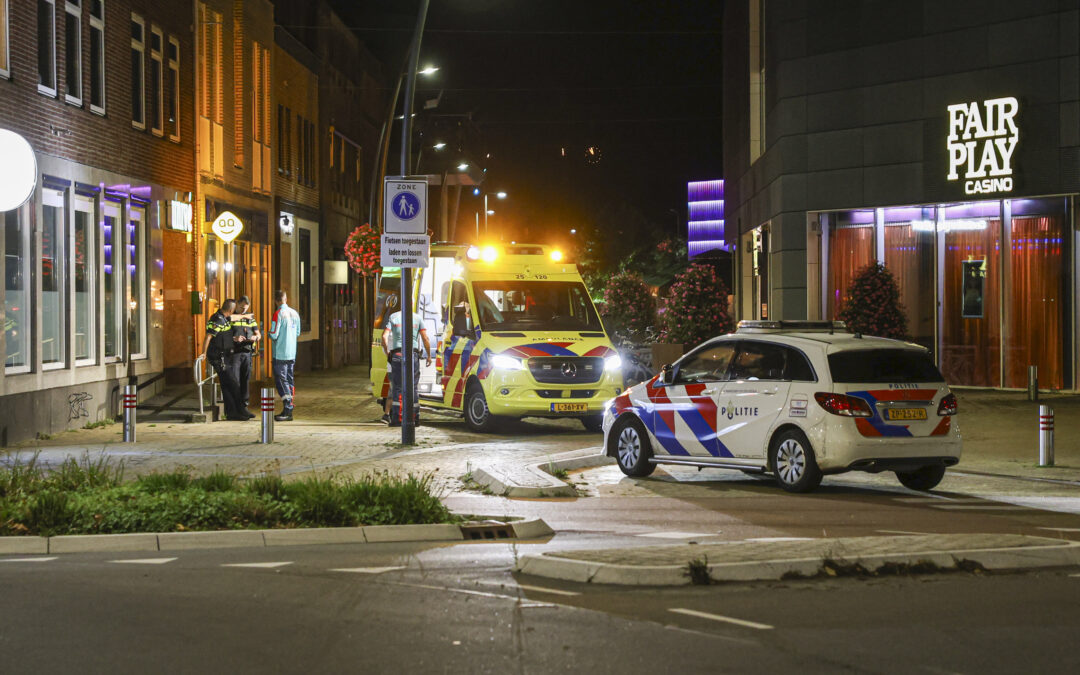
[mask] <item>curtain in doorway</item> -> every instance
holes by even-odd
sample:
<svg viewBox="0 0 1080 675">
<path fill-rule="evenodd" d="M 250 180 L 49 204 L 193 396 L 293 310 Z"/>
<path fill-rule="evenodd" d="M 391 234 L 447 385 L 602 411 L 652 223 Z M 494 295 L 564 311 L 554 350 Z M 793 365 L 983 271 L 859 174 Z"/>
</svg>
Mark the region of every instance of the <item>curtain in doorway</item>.
<svg viewBox="0 0 1080 675">
<path fill-rule="evenodd" d="M 958 229 L 945 233 L 944 294 L 942 301 L 942 352 L 940 362 L 942 372 L 949 384 L 991 387 L 1000 387 L 1000 224 L 1000 219 L 986 219 L 981 229 Z M 981 289 L 971 283 L 975 272 L 982 272 Z M 977 302 L 971 298 L 978 294 Z"/>
<path fill-rule="evenodd" d="M 907 320 L 907 333 L 913 341 L 934 351 L 935 297 L 934 249 L 935 241 L 934 232 L 917 230 L 910 224 L 887 224 L 885 228 L 885 265 L 896 277 Z"/>
<path fill-rule="evenodd" d="M 1065 370 L 1064 357 L 1068 291 L 1068 268 L 1064 256 L 1065 245 L 1064 219 L 1060 216 L 1013 217 L 1011 236 L 1011 272 L 1010 313 L 1005 364 L 1006 380 L 1005 387 L 1027 387 L 1027 371 L 1029 364 L 1038 366 L 1039 387 L 1064 389 Z"/>
<path fill-rule="evenodd" d="M 874 262 L 874 226 L 863 227 L 838 227 L 831 230 L 829 237 L 828 284 L 828 298 L 827 315 L 829 320 L 836 320 L 847 298 L 848 289 L 857 271 Z"/>
</svg>

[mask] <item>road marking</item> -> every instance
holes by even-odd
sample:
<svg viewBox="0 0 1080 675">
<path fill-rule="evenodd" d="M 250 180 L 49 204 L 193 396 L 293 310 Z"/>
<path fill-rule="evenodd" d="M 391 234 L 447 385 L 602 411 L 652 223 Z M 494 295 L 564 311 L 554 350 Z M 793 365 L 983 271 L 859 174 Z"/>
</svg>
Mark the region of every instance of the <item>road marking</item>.
<svg viewBox="0 0 1080 675">
<path fill-rule="evenodd" d="M 813 538 L 803 537 L 761 537 L 757 538 L 750 538 L 743 540 L 749 542 L 778 542 L 801 541 L 808 541 L 813 540 Z"/>
<path fill-rule="evenodd" d="M 523 597 L 450 587 L 400 582 L 382 582 L 390 585 L 394 585 L 431 590 L 437 590 L 489 598 L 511 600 L 520 603 L 521 608 L 542 608 L 559 606 L 553 603 L 532 602 L 526 601 Z"/>
<path fill-rule="evenodd" d="M 917 496 L 915 497 L 894 497 L 893 500 L 908 503 L 934 503 L 943 501 L 956 502 L 961 503 L 967 501 L 981 501 L 976 499 L 958 499 L 942 496 Z"/>
<path fill-rule="evenodd" d="M 1007 505 L 932 505 L 931 508 L 943 510 L 965 510 L 988 511 L 1019 511 L 1030 510 L 1028 507 Z"/>
<path fill-rule="evenodd" d="M 762 630 L 769 630 L 774 628 L 773 626 L 766 624 L 755 622 L 714 614 L 683 608 L 669 608 L 670 612 L 721 622 L 725 622 L 744 627 Z"/>
<path fill-rule="evenodd" d="M 518 588 L 531 591 L 566 596 L 577 596 L 582 594 L 580 592 L 576 592 L 529 585 L 518 584 Z"/>
<path fill-rule="evenodd" d="M 291 562 L 256 562 L 254 563 L 223 564 L 222 566 L 227 567 L 250 568 L 263 568 L 270 569 L 294 564 Z"/>
<path fill-rule="evenodd" d="M 171 557 L 169 558 L 157 558 L 135 559 L 121 559 L 108 561 L 109 563 L 126 564 L 165 564 L 179 559 L 175 557 Z"/>
<path fill-rule="evenodd" d="M 349 568 L 338 568 L 332 569 L 329 571 L 338 572 L 352 573 L 373 574 L 379 574 L 390 571 L 405 569 L 405 566 L 389 566 L 387 567 L 371 567 Z"/>
<path fill-rule="evenodd" d="M 1080 574 L 1071 574 L 1068 576 L 1073 577 L 1080 578 Z"/>
<path fill-rule="evenodd" d="M 931 533 L 921 532 L 908 531 L 894 530 L 880 529 L 876 532 L 887 534 L 915 535 L 925 535 Z"/>
<path fill-rule="evenodd" d="M 1040 527 L 1036 529 L 1052 531 L 1065 532 L 1080 532 L 1080 528 L 1073 528 L 1051 527 Z"/>
<path fill-rule="evenodd" d="M 0 560 L 0 562 L 43 562 L 52 561 L 58 559 L 58 556 L 53 556 L 51 557 L 41 557 L 19 558 L 12 558 L 4 559 Z"/>
<path fill-rule="evenodd" d="M 717 536 L 716 534 L 704 533 L 680 532 L 651 532 L 636 535 L 636 536 L 650 538 L 673 539 L 685 539 Z"/>
</svg>

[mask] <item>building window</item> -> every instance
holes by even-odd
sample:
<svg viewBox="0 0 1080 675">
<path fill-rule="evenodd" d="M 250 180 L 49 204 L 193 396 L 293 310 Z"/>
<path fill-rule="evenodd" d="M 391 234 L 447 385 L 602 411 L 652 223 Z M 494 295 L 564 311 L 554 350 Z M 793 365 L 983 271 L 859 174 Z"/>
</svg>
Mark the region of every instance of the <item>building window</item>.
<svg viewBox="0 0 1080 675">
<path fill-rule="evenodd" d="M 80 0 L 66 0 L 65 5 L 65 100 L 74 105 L 82 106 L 82 86 L 81 11 Z"/>
<path fill-rule="evenodd" d="M 30 368 L 30 323 L 32 314 L 30 306 L 30 289 L 32 277 L 30 271 L 30 229 L 25 207 L 0 214 L 0 221 L 3 225 L 4 285 L 4 306 L 5 368 L 8 373 L 28 372 Z"/>
<path fill-rule="evenodd" d="M 154 135 L 160 136 L 164 134 L 163 50 L 164 44 L 163 34 L 160 28 L 152 25 L 150 37 L 149 86 L 149 118 L 151 125 L 151 130 Z"/>
<path fill-rule="evenodd" d="M 132 126 L 138 129 L 146 129 L 145 100 L 145 24 L 142 18 L 135 14 L 131 15 L 131 88 Z"/>
<path fill-rule="evenodd" d="M 167 124 L 166 129 L 169 139 L 175 142 L 180 142 L 180 129 L 179 125 L 180 117 L 180 49 L 179 42 L 176 38 L 170 37 L 168 43 L 168 58 L 165 87 L 165 113 L 167 117 Z"/>
<path fill-rule="evenodd" d="M 122 302 L 122 290 L 123 276 L 121 270 L 123 263 L 121 221 L 121 204 L 112 201 L 103 203 L 103 250 L 102 265 L 104 318 L 105 322 L 104 331 L 104 354 L 107 359 L 117 360 L 120 356 L 122 349 L 122 318 L 124 314 Z"/>
<path fill-rule="evenodd" d="M 299 260 L 298 279 L 299 292 L 298 305 L 298 310 L 301 320 L 301 330 L 305 332 L 311 330 L 311 310 L 312 306 L 311 297 L 312 292 L 311 273 L 311 231 L 301 227 L 299 231 L 299 237 L 298 256 Z"/>
<path fill-rule="evenodd" d="M 223 110 L 222 20 L 222 14 L 208 9 L 205 4 L 199 4 L 200 30 L 200 56 L 197 60 L 198 78 L 196 89 L 199 93 L 199 115 L 197 132 L 199 140 L 199 169 L 202 174 L 220 179 L 224 177 Z"/>
<path fill-rule="evenodd" d="M 270 191 L 270 77 L 270 52 L 256 41 L 253 45 L 253 85 L 252 118 L 253 188 L 257 191 L 266 192 Z"/>
<path fill-rule="evenodd" d="M 74 356 L 78 365 L 95 363 L 96 311 L 95 297 L 96 279 L 95 253 L 94 200 L 78 195 L 75 199 L 73 231 L 73 260 L 75 327 Z"/>
<path fill-rule="evenodd" d="M 749 14 L 750 112 L 750 158 L 751 164 L 764 153 L 765 147 L 765 34 L 764 25 L 766 0 L 749 0 Z"/>
<path fill-rule="evenodd" d="M 38 0 L 37 7 L 37 33 L 38 43 L 37 47 L 38 65 L 38 87 L 39 91 L 51 96 L 56 96 L 55 12 L 55 0 Z"/>
<path fill-rule="evenodd" d="M 309 187 L 315 187 L 316 183 L 315 159 L 316 137 L 316 126 L 314 122 L 308 122 L 308 163 L 305 175 L 307 178 Z"/>
<path fill-rule="evenodd" d="M 145 340 L 146 334 L 146 258 L 145 233 L 146 208 L 139 206 L 132 206 L 129 211 L 129 217 L 126 234 L 128 278 L 127 282 L 128 324 L 128 338 L 130 342 L 130 358 L 146 358 Z"/>
<path fill-rule="evenodd" d="M 286 129 L 289 122 L 289 118 L 290 114 L 289 109 L 278 103 L 277 110 L 277 166 L 279 175 L 287 176 L 290 174 L 287 150 Z"/>
<path fill-rule="evenodd" d="M 66 308 L 65 304 L 66 288 L 65 243 L 66 237 L 65 192 L 48 189 L 42 189 L 42 214 L 40 261 L 41 265 L 42 309 L 42 324 L 41 335 L 42 363 L 47 367 L 62 367 L 65 363 Z"/>
<path fill-rule="evenodd" d="M 0 0 L 0 77 L 10 77 L 9 52 L 9 32 L 8 28 L 9 22 L 9 0 Z"/>
<path fill-rule="evenodd" d="M 307 173 L 308 169 L 306 159 L 308 152 L 307 124 L 303 117 L 298 114 L 297 117 L 298 162 L 296 168 L 296 179 L 299 184 L 303 185 L 307 185 Z"/>
<path fill-rule="evenodd" d="M 105 85 L 104 40 L 104 0 L 90 0 L 90 105 L 91 111 L 100 114 L 105 114 Z"/>
</svg>

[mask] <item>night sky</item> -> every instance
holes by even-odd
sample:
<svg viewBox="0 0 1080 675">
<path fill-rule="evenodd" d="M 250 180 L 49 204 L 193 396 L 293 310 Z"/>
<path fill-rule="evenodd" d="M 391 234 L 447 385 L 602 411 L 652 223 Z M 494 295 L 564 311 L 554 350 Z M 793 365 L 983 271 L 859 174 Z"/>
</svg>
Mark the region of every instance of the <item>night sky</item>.
<svg viewBox="0 0 1080 675">
<path fill-rule="evenodd" d="M 506 190 L 511 198 L 498 204 L 491 224 L 512 225 L 511 235 L 541 241 L 563 238 L 570 228 L 598 227 L 614 236 L 640 235 L 615 223 L 639 219 L 649 227 L 674 229 L 676 215 L 685 226 L 685 181 L 721 177 L 721 2 L 613 2 L 609 0 L 432 0 L 422 45 L 421 66 L 430 63 L 442 68 L 433 79 L 423 81 L 436 89 L 417 93 L 417 108 L 442 89 L 438 114 L 471 113 L 487 154 L 487 190 Z M 403 61 L 419 3 L 411 0 L 372 0 L 358 3 L 333 0 L 343 17 L 393 74 Z M 478 207 L 471 196 L 462 200 L 460 223 L 472 222 Z M 422 174 L 435 169 L 426 162 L 434 138 L 427 138 Z M 600 161 L 587 161 L 588 147 L 600 148 Z"/>
</svg>

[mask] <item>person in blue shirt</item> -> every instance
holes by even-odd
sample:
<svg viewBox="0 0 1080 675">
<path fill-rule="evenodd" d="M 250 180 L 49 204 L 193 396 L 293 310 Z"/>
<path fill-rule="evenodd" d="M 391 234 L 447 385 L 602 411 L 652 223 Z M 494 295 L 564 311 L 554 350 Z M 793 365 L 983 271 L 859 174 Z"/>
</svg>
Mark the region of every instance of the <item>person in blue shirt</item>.
<svg viewBox="0 0 1080 675">
<path fill-rule="evenodd" d="M 383 420 L 391 426 L 400 425 L 401 417 L 399 399 L 402 392 L 403 368 L 402 354 L 403 348 L 403 315 L 400 310 L 390 315 L 382 336 L 383 349 L 387 356 L 391 371 L 390 378 L 390 392 L 385 404 Z M 414 397 L 419 379 L 419 342 L 422 341 L 426 355 L 426 365 L 432 365 L 432 354 L 428 336 L 420 315 L 413 313 L 413 332 L 411 348 L 413 363 Z"/>
<path fill-rule="evenodd" d="M 301 321 L 298 313 L 287 305 L 287 294 L 283 289 L 275 292 L 276 309 L 273 315 L 269 335 L 273 344 L 272 349 L 273 369 L 277 391 L 283 402 L 283 411 L 274 417 L 275 421 L 292 421 L 293 417 L 295 388 L 294 383 L 294 370 L 297 341 L 301 331 Z"/>
</svg>

